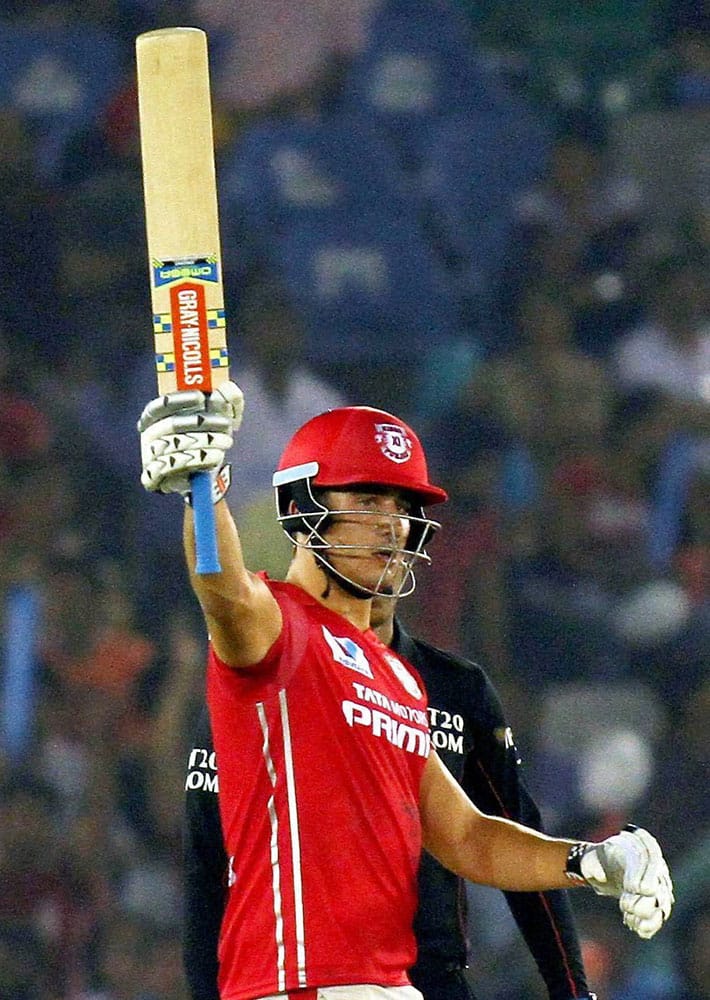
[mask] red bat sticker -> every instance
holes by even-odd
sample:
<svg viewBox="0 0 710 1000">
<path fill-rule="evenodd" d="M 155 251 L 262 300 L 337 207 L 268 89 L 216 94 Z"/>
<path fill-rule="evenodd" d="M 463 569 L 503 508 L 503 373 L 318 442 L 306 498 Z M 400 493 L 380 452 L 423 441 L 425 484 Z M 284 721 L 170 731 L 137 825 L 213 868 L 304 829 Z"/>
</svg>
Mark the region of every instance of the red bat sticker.
<svg viewBox="0 0 710 1000">
<path fill-rule="evenodd" d="M 193 388 L 209 393 L 212 387 L 207 316 L 204 287 L 198 283 L 184 282 L 170 289 L 171 318 L 176 366 L 177 389 L 181 390 Z"/>
</svg>

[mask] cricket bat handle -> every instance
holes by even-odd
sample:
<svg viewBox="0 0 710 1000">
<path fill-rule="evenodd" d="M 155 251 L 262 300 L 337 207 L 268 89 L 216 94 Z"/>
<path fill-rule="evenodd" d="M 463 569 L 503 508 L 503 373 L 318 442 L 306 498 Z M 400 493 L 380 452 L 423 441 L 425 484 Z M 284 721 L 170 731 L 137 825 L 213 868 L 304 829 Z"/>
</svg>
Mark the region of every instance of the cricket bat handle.
<svg viewBox="0 0 710 1000">
<path fill-rule="evenodd" d="M 209 472 L 201 472 L 191 476 L 192 498 L 192 504 L 194 519 L 195 553 L 196 555 L 195 572 L 200 575 L 212 574 L 221 572 L 218 550 L 214 509 L 212 495 L 212 480 Z"/>
</svg>

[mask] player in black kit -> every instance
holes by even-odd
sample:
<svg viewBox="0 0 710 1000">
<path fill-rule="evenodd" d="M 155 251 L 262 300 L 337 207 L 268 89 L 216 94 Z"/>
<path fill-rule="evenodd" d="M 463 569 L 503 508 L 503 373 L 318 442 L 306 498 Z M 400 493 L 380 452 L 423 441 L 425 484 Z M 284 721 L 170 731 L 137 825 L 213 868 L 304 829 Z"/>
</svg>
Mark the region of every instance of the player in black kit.
<svg viewBox="0 0 710 1000">
<path fill-rule="evenodd" d="M 393 615 L 395 601 L 375 601 L 383 620 L 375 626 L 380 638 L 417 668 L 428 690 L 432 740 L 441 758 L 477 806 L 486 813 L 503 816 L 540 829 L 540 815 L 521 778 L 519 757 L 495 690 L 481 667 L 411 637 Z M 217 945 L 228 876 L 226 856 L 222 844 L 217 794 L 217 770 L 206 709 L 200 720 L 194 746 L 189 756 L 186 786 L 184 857 L 185 897 L 184 959 L 192 1000 L 219 1000 L 217 985 Z M 424 851 L 419 876 L 420 905 L 415 925 L 419 960 L 409 975 L 426 1000 L 474 1000 L 466 979 L 465 890 L 463 882 Z M 506 892 L 507 902 L 547 987 L 550 1000 L 590 998 L 571 910 L 565 890 L 532 893 Z"/>
</svg>

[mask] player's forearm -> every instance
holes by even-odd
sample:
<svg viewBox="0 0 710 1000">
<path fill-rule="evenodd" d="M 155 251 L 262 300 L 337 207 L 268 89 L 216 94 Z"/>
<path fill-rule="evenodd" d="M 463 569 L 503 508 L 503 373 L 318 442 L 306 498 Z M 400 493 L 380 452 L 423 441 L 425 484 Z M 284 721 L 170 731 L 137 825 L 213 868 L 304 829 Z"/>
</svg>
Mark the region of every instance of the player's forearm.
<svg viewBox="0 0 710 1000">
<path fill-rule="evenodd" d="M 217 543 L 221 572 L 214 574 L 196 574 L 195 569 L 196 561 L 193 509 L 186 507 L 183 535 L 185 554 L 192 585 L 197 597 L 206 613 L 219 615 L 248 596 L 251 586 L 251 576 L 244 563 L 241 544 L 236 526 L 226 501 L 222 500 L 214 506 Z"/>
<path fill-rule="evenodd" d="M 573 842 L 551 838 L 508 820 L 488 816 L 478 815 L 442 862 L 458 875 L 470 881 L 495 887 L 508 891 L 537 891 L 570 887 L 570 882 L 565 873 L 567 857 Z"/>
<path fill-rule="evenodd" d="M 421 786 L 420 801 L 424 846 L 446 867 L 458 875 L 470 881 L 510 891 L 536 891 L 566 887 L 569 883 L 565 873 L 567 855 L 573 842 L 552 838 L 509 820 L 484 814 L 474 805 L 444 766 L 436 753 L 432 752 L 427 763 Z"/>
<path fill-rule="evenodd" d="M 223 662 L 235 668 L 252 666 L 260 662 L 278 636 L 281 628 L 281 613 L 278 605 L 263 579 L 248 571 L 244 563 L 237 529 L 227 504 L 222 500 L 215 505 L 216 535 L 221 571 L 215 574 L 196 574 L 195 569 L 195 545 L 192 512 L 188 510 L 185 517 L 184 542 L 187 561 L 193 588 L 202 608 L 214 650 Z"/>
</svg>

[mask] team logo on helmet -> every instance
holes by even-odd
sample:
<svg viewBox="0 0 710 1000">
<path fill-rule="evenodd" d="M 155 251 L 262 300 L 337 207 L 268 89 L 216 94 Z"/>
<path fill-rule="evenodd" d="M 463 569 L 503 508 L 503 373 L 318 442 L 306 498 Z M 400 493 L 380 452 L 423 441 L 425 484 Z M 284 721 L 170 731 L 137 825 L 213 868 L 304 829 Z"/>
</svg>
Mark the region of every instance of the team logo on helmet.
<svg viewBox="0 0 710 1000">
<path fill-rule="evenodd" d="M 408 461 L 411 457 L 412 442 L 403 428 L 399 425 L 388 423 L 375 424 L 375 439 L 385 457 L 398 464 Z"/>
</svg>

